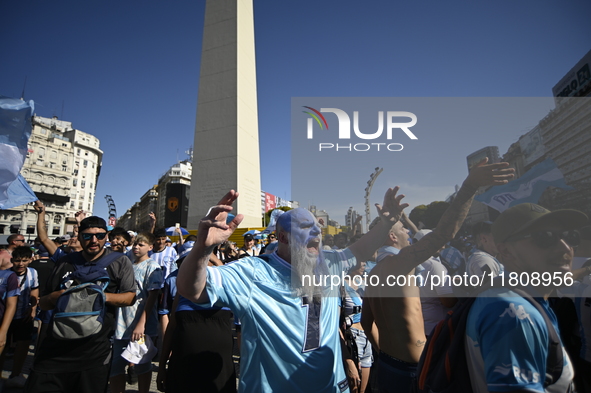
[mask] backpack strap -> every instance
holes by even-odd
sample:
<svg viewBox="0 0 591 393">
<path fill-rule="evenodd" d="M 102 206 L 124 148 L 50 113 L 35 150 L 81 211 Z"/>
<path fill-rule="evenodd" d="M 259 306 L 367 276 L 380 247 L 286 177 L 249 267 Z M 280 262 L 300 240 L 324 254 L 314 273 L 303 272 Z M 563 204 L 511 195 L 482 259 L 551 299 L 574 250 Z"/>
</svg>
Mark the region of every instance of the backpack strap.
<svg viewBox="0 0 591 393">
<path fill-rule="evenodd" d="M 80 267 L 87 266 L 96 266 L 97 268 L 101 268 L 106 269 L 113 261 L 125 254 L 113 251 L 103 256 L 93 265 L 89 264 L 89 262 L 82 256 L 82 252 L 78 252 L 72 253 L 68 255 L 68 260 L 74 267 L 77 271 Z"/>
<path fill-rule="evenodd" d="M 514 288 L 510 289 L 515 292 L 533 305 L 543 317 L 546 324 L 549 337 L 548 353 L 546 361 L 546 372 L 544 384 L 544 388 L 556 382 L 562 374 L 564 361 L 561 340 L 554 326 L 543 307 L 530 295 L 525 290 Z"/>
</svg>

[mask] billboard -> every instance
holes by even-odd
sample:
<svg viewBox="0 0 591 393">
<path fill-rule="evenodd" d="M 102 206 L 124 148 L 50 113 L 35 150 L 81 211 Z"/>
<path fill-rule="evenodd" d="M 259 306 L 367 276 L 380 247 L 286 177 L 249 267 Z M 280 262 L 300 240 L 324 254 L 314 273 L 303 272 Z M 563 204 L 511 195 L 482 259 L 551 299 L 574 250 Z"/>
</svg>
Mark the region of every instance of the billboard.
<svg viewBox="0 0 591 393">
<path fill-rule="evenodd" d="M 187 227 L 187 222 L 189 203 L 189 191 L 190 187 L 188 185 L 179 183 L 168 183 L 166 186 L 166 202 L 164 222 L 164 226 L 167 227 L 174 226 L 176 223 L 180 223 L 182 227 Z"/>
<path fill-rule="evenodd" d="M 577 93 L 591 83 L 591 74 L 590 70 L 591 58 L 591 49 L 552 89 L 553 94 L 557 105 L 559 104 L 559 97 L 570 97 L 577 96 Z"/>
</svg>

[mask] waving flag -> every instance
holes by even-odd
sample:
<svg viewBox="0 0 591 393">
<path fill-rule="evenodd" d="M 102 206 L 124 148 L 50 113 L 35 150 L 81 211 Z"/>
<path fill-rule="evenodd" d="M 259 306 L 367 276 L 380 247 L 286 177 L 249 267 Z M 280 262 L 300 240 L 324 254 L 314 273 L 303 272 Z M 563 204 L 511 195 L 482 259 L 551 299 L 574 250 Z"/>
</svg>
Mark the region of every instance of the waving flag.
<svg viewBox="0 0 591 393">
<path fill-rule="evenodd" d="M 566 185 L 563 174 L 557 167 L 555 162 L 551 159 L 546 160 L 535 166 L 518 179 L 512 181 L 505 185 L 493 187 L 483 194 L 476 196 L 475 199 L 501 212 L 515 205 L 528 202 L 533 203 L 538 203 L 539 199 L 544 191 L 550 186 L 572 191 L 572 187 Z"/>
<path fill-rule="evenodd" d="M 0 209 L 6 209 L 35 201 L 37 198 L 25 180 L 19 173 L 24 163 L 28 149 L 27 145 L 32 129 L 32 117 L 34 106 L 33 101 L 26 102 L 17 99 L 0 96 Z"/>
</svg>

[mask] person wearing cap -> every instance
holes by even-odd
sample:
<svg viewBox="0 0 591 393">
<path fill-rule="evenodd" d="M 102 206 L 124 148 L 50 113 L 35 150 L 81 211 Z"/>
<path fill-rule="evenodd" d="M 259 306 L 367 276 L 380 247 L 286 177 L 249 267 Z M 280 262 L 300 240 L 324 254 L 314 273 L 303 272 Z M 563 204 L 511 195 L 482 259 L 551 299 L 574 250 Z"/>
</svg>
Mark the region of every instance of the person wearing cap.
<svg viewBox="0 0 591 393">
<path fill-rule="evenodd" d="M 567 279 L 571 274 L 571 265 L 577 238 L 574 230 L 588 222 L 587 215 L 575 210 L 558 210 L 552 212 L 534 203 L 523 203 L 503 211 L 493 224 L 491 230 L 498 252 L 498 256 L 505 268 L 503 285 L 496 284 L 493 288 L 484 291 L 478 295 L 469 312 L 466 327 L 466 351 L 471 382 L 474 392 L 503 391 L 533 391 L 559 393 L 572 392 L 573 367 L 561 343 L 564 360 L 561 374 L 547 385 L 546 380 L 547 359 L 549 352 L 549 329 L 543 316 L 535 305 L 511 290 L 513 286 L 525 291 L 532 296 L 547 316 L 559 335 L 558 323 L 555 315 L 549 306 L 548 298 L 555 287 L 535 280 L 543 275 L 551 278 L 554 285 L 561 286 L 560 280 L 568 286 Z M 511 277 L 519 277 L 520 281 L 507 281 Z"/>
<path fill-rule="evenodd" d="M 481 277 L 484 275 L 488 276 L 492 273 L 492 277 L 496 277 L 504 271 L 504 266 L 496 259 L 497 250 L 491 230 L 492 226 L 492 222 L 488 221 L 484 221 L 475 224 L 472 229 L 472 235 L 476 245 L 476 249 L 469 257 L 466 263 L 466 271 L 469 276 L 474 275 Z"/>
<path fill-rule="evenodd" d="M 248 256 L 254 256 L 258 255 L 258 250 L 255 246 L 255 240 L 253 235 L 251 234 L 245 234 L 244 237 L 244 245 L 238 251 L 239 255 L 239 259 L 240 258 Z"/>
<path fill-rule="evenodd" d="M 115 327 L 115 316 L 117 308 L 130 306 L 135 301 L 136 287 L 133 268 L 130 260 L 125 255 L 121 254 L 106 267 L 110 280 L 105 292 L 107 306 L 102 328 L 100 332 L 87 338 L 76 340 L 65 340 L 54 337 L 53 332 L 49 328 L 45 338 L 41 341 L 35 357 L 33 368 L 25 387 L 25 392 L 69 392 L 102 393 L 106 391 L 109 377 L 111 346 L 110 338 Z M 61 259 L 48 280 L 46 290 L 41 295 L 39 305 L 44 310 L 50 310 L 54 308 L 58 298 L 64 291 L 61 287 L 62 279 L 75 270 L 74 262 L 78 256 L 89 264 L 93 264 L 114 251 L 104 248 L 107 237 L 107 226 L 105 220 L 91 215 L 80 222 L 78 237 L 83 250 L 78 253 L 70 253 Z"/>
</svg>

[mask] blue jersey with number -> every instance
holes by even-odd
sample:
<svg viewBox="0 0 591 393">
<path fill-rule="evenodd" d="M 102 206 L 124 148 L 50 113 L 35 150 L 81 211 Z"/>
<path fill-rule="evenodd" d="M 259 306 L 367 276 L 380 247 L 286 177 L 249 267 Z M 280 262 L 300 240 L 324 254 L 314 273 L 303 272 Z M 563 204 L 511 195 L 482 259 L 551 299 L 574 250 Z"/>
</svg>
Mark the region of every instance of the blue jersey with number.
<svg viewBox="0 0 591 393">
<path fill-rule="evenodd" d="M 562 393 L 567 392 L 573 377 L 571 364 L 565 351 L 563 349 L 564 361 L 562 375 L 555 383 L 544 388 L 549 335 L 545 321 L 537 309 L 527 300 L 506 288 L 495 288 L 483 292 L 475 301 L 470 310 L 466 327 L 466 346 L 470 375 L 474 392 L 498 392 L 520 390 L 540 392 Z M 550 319 L 556 331 L 559 332 L 555 315 L 546 301 L 541 298 L 536 298 Z"/>
<path fill-rule="evenodd" d="M 339 320 L 338 288 L 333 296 L 324 296 L 319 303 L 293 295 L 291 287 L 291 265 L 273 253 L 268 262 L 256 257 L 247 257 L 228 265 L 207 269 L 207 290 L 211 304 L 229 306 L 242 322 L 241 365 L 241 377 L 239 387 L 240 392 L 339 392 L 348 391 L 348 386 L 343 368 L 338 324 Z M 352 253 L 347 249 L 342 251 L 324 251 L 325 259 L 330 274 L 341 275 L 342 271 L 355 265 L 356 261 Z"/>
</svg>

